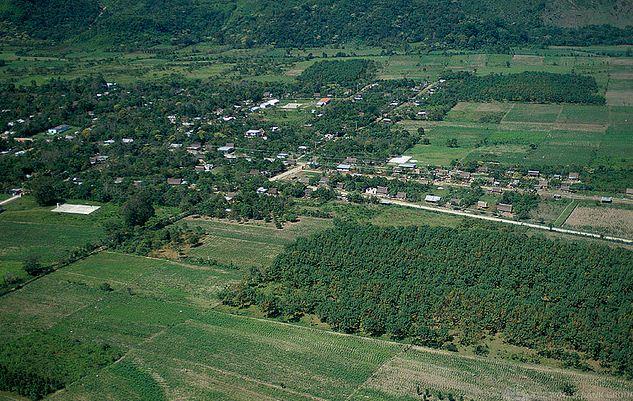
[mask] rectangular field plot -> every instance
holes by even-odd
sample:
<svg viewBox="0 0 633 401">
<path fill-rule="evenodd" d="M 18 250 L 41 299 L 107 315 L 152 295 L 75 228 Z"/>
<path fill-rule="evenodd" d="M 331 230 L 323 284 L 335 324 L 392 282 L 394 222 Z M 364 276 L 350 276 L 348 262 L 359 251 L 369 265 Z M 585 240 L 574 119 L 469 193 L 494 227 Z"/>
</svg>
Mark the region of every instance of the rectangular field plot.
<svg viewBox="0 0 633 401">
<path fill-rule="evenodd" d="M 569 228 L 583 230 L 591 230 L 591 231 L 609 235 L 620 236 L 627 238 L 633 238 L 633 209 L 627 209 L 615 207 L 602 206 L 594 207 L 580 206 L 575 208 L 566 220 L 564 224 L 564 228 Z"/>
<path fill-rule="evenodd" d="M 175 302 L 192 303 L 202 306 L 208 306 L 217 303 L 216 293 L 227 284 L 239 280 L 240 274 L 236 271 L 229 271 L 209 266 L 200 266 L 130 255 L 107 252 L 103 252 L 68 267 L 56 273 L 63 277 L 89 285 L 97 287 L 106 282 L 116 289 L 125 290 L 129 289 L 134 293 Z"/>
<path fill-rule="evenodd" d="M 603 376 L 551 369 L 534 365 L 520 365 L 505 361 L 481 359 L 457 356 L 453 354 L 413 349 L 392 359 L 373 375 L 363 388 L 355 395 L 354 400 L 406 400 L 421 399 L 417 394 L 418 385 L 423 393 L 428 388 L 435 399 L 439 391 L 446 397 L 450 392 L 456 400 L 461 396 L 468 400 L 504 401 L 519 400 L 560 401 L 567 399 L 594 401 L 612 401 L 630 399 L 633 395 L 633 385 L 629 381 Z M 570 385 L 577 390 L 574 397 L 564 396 L 563 391 L 565 385 Z"/>
<path fill-rule="evenodd" d="M 51 207 L 38 207 L 30 197 L 23 197 L 5 206 L 6 211 L 0 214 L 0 277 L 9 272 L 19 275 L 24 275 L 21 266 L 27 256 L 34 256 L 39 257 L 42 263 L 47 264 L 55 262 L 73 250 L 79 248 L 88 243 L 99 240 L 105 233 L 101 225 L 104 218 L 115 211 L 112 206 L 108 205 L 88 216 L 51 212 Z"/>
<path fill-rule="evenodd" d="M 512 109 L 508 112 L 502 122 L 529 122 L 552 123 L 556 122 L 562 109 L 562 106 L 555 104 L 517 104 L 519 103 L 513 105 Z"/>
<path fill-rule="evenodd" d="M 105 252 L 90 257 L 39 279 L 19 290 L 0 298 L 0 310 L 2 321 L 1 339 L 10 339 L 55 326 L 57 330 L 87 333 L 86 336 L 108 333 L 116 334 L 119 330 L 124 343 L 134 342 L 134 338 L 142 338 L 155 332 L 155 328 L 171 324 L 171 317 L 180 322 L 180 316 L 188 316 L 193 307 L 208 307 L 218 303 L 217 292 L 227 284 L 239 279 L 239 273 L 205 266 L 195 266 L 134 256 Z M 106 282 L 114 291 L 105 290 L 101 288 Z"/>
<path fill-rule="evenodd" d="M 184 224 L 195 227 L 201 227 L 206 233 L 203 245 L 190 250 L 188 256 L 211 260 L 226 264 L 232 264 L 240 266 L 250 266 L 267 265 L 280 253 L 284 246 L 292 242 L 300 236 L 306 236 L 327 228 L 331 226 L 331 220 L 307 217 L 301 217 L 299 222 L 286 224 L 283 229 L 277 229 L 273 224 L 259 223 L 236 223 L 225 220 L 209 219 L 188 219 Z"/>
<path fill-rule="evenodd" d="M 199 320 L 189 321 L 173 328 L 144 345 L 141 350 L 151 352 L 177 364 L 186 361 L 217 372 L 225 372 L 228 376 L 241 377 L 245 383 L 262 382 L 262 387 L 273 386 L 287 389 L 290 394 L 300 394 L 334 400 L 342 400 L 366 380 L 383 363 L 402 349 L 400 345 L 352 336 L 345 336 L 307 328 L 234 316 L 212 312 Z"/>
</svg>

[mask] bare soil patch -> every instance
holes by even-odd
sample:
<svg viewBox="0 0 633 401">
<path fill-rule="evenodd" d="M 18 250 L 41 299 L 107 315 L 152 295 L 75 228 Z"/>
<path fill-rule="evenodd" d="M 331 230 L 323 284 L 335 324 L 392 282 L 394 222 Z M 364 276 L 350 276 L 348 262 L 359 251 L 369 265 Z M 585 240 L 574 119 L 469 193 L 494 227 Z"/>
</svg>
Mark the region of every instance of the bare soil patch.
<svg viewBox="0 0 633 401">
<path fill-rule="evenodd" d="M 564 225 L 566 227 L 582 229 L 629 238 L 633 238 L 633 210 L 624 209 L 609 207 L 587 207 L 583 206 L 576 208 L 566 221 Z"/>
</svg>

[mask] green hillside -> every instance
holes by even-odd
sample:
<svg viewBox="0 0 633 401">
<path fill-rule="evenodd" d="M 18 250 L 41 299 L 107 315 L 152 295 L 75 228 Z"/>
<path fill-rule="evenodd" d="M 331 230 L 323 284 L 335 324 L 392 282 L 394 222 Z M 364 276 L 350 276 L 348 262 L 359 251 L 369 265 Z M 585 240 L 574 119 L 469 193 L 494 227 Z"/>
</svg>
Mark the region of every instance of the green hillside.
<svg viewBox="0 0 633 401">
<path fill-rule="evenodd" d="M 160 1 L 98 0 L 45 1 L 41 0 L 1 0 L 0 5 L 0 19 L 8 26 L 24 32 L 34 39 L 65 41 L 88 41 L 112 45 L 122 44 L 132 47 L 169 43 L 185 44 L 206 41 L 246 45 L 273 44 L 284 46 L 306 46 L 360 41 L 372 44 L 381 43 L 423 42 L 434 47 L 487 48 L 527 44 L 615 44 L 630 43 L 633 33 L 630 0 L 606 1 L 573 1 L 573 7 L 566 1 L 547 2 L 543 0 L 512 1 L 372 0 L 367 1 L 351 0 L 292 0 L 270 1 L 234 0 L 230 1 L 208 0 L 164 0 Z"/>
</svg>

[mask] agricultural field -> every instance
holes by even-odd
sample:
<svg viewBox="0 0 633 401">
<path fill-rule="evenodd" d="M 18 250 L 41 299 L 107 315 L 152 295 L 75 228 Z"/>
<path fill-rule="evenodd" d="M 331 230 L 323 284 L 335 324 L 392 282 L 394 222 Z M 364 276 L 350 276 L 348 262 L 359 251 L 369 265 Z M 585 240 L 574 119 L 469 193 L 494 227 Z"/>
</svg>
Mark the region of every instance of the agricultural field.
<svg viewBox="0 0 633 401">
<path fill-rule="evenodd" d="M 627 381 L 586 374 L 569 372 L 536 366 L 526 366 L 504 361 L 488 361 L 478 358 L 459 357 L 445 352 L 431 352 L 419 349 L 412 349 L 393 358 L 378 371 L 371 378 L 353 399 L 361 400 L 370 399 L 410 400 L 415 398 L 419 389 L 423 394 L 427 389 L 434 396 L 441 392 L 445 397 L 450 393 L 457 397 L 462 396 L 466 399 L 493 400 L 535 399 L 552 401 L 570 399 L 562 393 L 564 388 L 574 389 L 574 399 L 597 401 L 630 399 L 633 395 L 633 389 Z"/>
<path fill-rule="evenodd" d="M 260 223 L 254 222 L 240 223 L 215 219 L 186 219 L 186 224 L 191 227 L 199 227 L 203 229 L 206 235 L 203 241 L 203 245 L 189 250 L 186 256 L 206 260 L 212 260 L 224 264 L 230 264 L 238 266 L 264 266 L 270 264 L 276 255 L 280 253 L 284 246 L 290 243 L 300 236 L 306 236 L 331 226 L 331 220 L 308 217 L 301 217 L 298 223 L 287 223 L 283 229 L 278 229 L 271 223 Z"/>
<path fill-rule="evenodd" d="M 50 212 L 55 207 L 43 207 L 37 206 L 34 200 L 28 197 L 23 197 L 4 206 L 6 211 L 0 214 L 0 277 L 9 272 L 18 275 L 26 274 L 22 271 L 22 262 L 29 256 L 36 256 L 45 264 L 56 262 L 73 250 L 100 239 L 105 235 L 102 223 L 118 211 L 113 205 L 105 205 L 91 215 L 75 215 Z"/>
<path fill-rule="evenodd" d="M 576 207 L 574 209 L 564 222 L 563 227 L 574 229 L 588 230 L 607 235 L 621 236 L 627 238 L 633 237 L 633 209 L 624 207 L 600 206 L 583 204 Z"/>
<path fill-rule="evenodd" d="M 577 400 L 615 400 L 630 397 L 633 391 L 630 383 L 615 378 L 459 355 L 380 340 L 334 333 L 318 329 L 212 311 L 198 303 L 198 291 L 187 286 L 208 287 L 213 278 L 200 282 L 204 275 L 193 277 L 195 268 L 170 262 L 112 253 L 102 253 L 38 280 L 21 290 L 0 299 L 0 308 L 6 320 L 3 341 L 10 341 L 36 330 L 86 341 L 114 341 L 126 352 L 122 359 L 75 382 L 48 398 L 53 400 L 116 399 L 123 397 L 132 400 L 219 399 L 241 400 L 254 399 L 315 400 L 414 399 L 417 387 L 437 393 L 460 395 L 477 400 L 511 400 L 521 396 L 526 399 L 563 400 L 562 387 L 568 383 L 575 387 Z M 180 290 L 165 291 L 165 286 L 176 287 L 168 275 L 181 277 L 189 284 Z M 111 283 L 115 291 L 104 291 L 97 285 L 103 282 Z M 521 383 L 513 393 L 503 392 L 516 381 Z M 215 283 L 231 281 L 228 275 L 219 278 Z M 208 276 L 219 275 L 218 270 L 205 271 Z"/>
<path fill-rule="evenodd" d="M 461 102 L 450 111 L 445 121 L 437 122 L 414 121 L 406 120 L 400 123 L 407 129 L 413 130 L 422 125 L 428 133 L 430 145 L 418 144 L 407 153 L 424 165 L 448 165 L 454 160 L 496 161 L 508 165 L 517 165 L 537 168 L 541 166 L 591 166 L 608 165 L 620 167 L 631 167 L 633 163 L 628 150 L 631 146 L 625 125 L 633 112 L 633 108 L 618 106 L 546 105 L 519 103 L 473 103 Z M 492 116 L 498 118 L 498 123 L 481 122 L 482 118 Z M 448 147 L 449 139 L 457 139 L 457 147 Z"/>
</svg>

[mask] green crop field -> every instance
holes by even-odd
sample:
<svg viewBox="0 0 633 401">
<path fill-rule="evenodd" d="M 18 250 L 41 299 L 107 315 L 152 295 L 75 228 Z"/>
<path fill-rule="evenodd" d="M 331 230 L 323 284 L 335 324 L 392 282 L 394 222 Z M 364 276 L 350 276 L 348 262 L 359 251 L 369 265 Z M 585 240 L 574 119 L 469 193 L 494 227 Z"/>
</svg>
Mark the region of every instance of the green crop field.
<svg viewBox="0 0 633 401">
<path fill-rule="evenodd" d="M 633 108 L 622 106 L 545 105 L 517 103 L 459 103 L 448 115 L 445 121 L 437 122 L 415 121 L 406 120 L 400 123 L 409 130 L 425 127 L 430 144 L 417 144 L 406 153 L 425 165 L 448 165 L 454 160 L 496 161 L 504 164 L 532 167 L 546 166 L 581 165 L 594 166 L 607 165 L 619 167 L 629 167 L 633 165 L 629 123 Z M 492 113 L 500 116 L 500 124 L 478 123 L 480 117 Z M 448 139 L 457 139 L 457 147 L 448 147 Z"/>
<path fill-rule="evenodd" d="M 79 248 L 88 243 L 96 241 L 103 237 L 104 233 L 101 223 L 111 215 L 117 212 L 115 207 L 111 205 L 105 205 L 91 215 L 75 215 L 51 212 L 52 207 L 39 207 L 30 197 L 23 197 L 5 206 L 6 211 L 0 214 L 0 269 L 0 277 L 9 272 L 20 275 L 24 274 L 21 269 L 22 263 L 28 256 L 38 256 L 43 263 L 52 263 L 66 255 L 72 250 Z"/>
<path fill-rule="evenodd" d="M 242 266 L 255 266 L 268 265 L 283 248 L 300 236 L 305 236 L 331 226 L 330 220 L 307 217 L 301 217 L 299 223 L 289 223 L 282 229 L 277 229 L 273 224 L 257 223 L 237 223 L 224 220 L 190 219 L 186 220 L 187 225 L 202 228 L 206 234 L 203 245 L 192 249 L 188 252 L 188 256 L 216 261 L 221 263 Z"/>
</svg>

